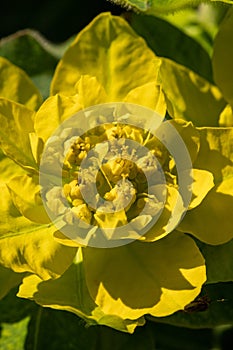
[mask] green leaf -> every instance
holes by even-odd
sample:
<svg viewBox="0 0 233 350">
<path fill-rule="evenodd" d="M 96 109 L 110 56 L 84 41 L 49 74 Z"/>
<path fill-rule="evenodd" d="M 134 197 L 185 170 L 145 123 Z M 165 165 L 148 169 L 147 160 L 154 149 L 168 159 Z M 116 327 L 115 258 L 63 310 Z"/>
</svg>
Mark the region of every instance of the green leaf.
<svg viewBox="0 0 233 350">
<path fill-rule="evenodd" d="M 209 81 L 213 82 L 212 73 L 212 69 L 210 57 L 200 44 L 173 25 L 163 19 L 152 16 L 148 16 L 132 14 L 130 18 L 130 23 L 133 29 L 141 36 L 145 39 L 149 47 L 154 51 L 156 55 L 168 58 L 192 70 Z"/>
<path fill-rule="evenodd" d="M 202 253 L 204 257 L 206 262 L 207 274 L 207 283 L 228 282 L 233 282 L 233 253 L 232 255 L 233 247 L 233 240 L 232 240 L 224 244 L 216 246 L 213 246 L 197 241 L 197 244 Z"/>
<path fill-rule="evenodd" d="M 213 43 L 214 39 L 219 27 L 219 24 L 230 6 L 223 6 L 212 3 L 207 3 L 206 1 L 198 6 L 191 8 L 187 8 L 177 12 L 166 15 L 161 15 L 161 17 L 173 25 L 177 27 L 181 31 L 191 38 L 192 38 L 202 46 L 211 58 L 213 51 Z M 199 60 L 197 63 L 202 64 Z M 179 50 L 181 49 L 179 46 Z"/>
<path fill-rule="evenodd" d="M 1 313 L 0 316 L 0 326 L 2 330 L 0 337 L 0 348 L 6 350 L 21 350 L 30 349 L 38 350 L 42 349 L 61 350 L 91 350 L 109 350 L 110 343 L 112 350 L 120 350 L 124 349 L 133 350 L 140 350 L 145 349 L 150 350 L 154 350 L 154 339 L 151 327 L 146 326 L 137 328 L 133 335 L 117 331 L 105 326 L 89 327 L 77 316 L 69 312 L 40 307 L 30 301 L 15 297 L 14 292 L 9 294 L 0 304 Z"/>
<path fill-rule="evenodd" d="M 153 315 L 160 316 L 171 314 L 177 310 L 181 309 L 199 294 L 201 287 L 205 280 L 205 270 L 204 261 L 192 239 L 185 235 L 173 231 L 169 236 L 152 243 L 148 243 L 134 242 L 129 245 L 116 248 L 106 249 L 100 249 L 87 247 L 83 249 L 85 270 L 87 285 L 90 293 L 93 299 L 107 314 L 114 314 L 124 318 L 134 319 L 148 313 Z"/>
<path fill-rule="evenodd" d="M 31 301 L 22 299 L 16 297 L 17 289 L 18 288 L 14 288 L 9 291 L 9 293 L 1 300 L 0 301 L 0 323 L 13 323 L 18 322 L 23 319 L 30 315 L 31 312 L 35 310 L 36 306 L 36 304 Z"/>
<path fill-rule="evenodd" d="M 38 90 L 24 71 L 19 68 L 6 59 L 0 56 L 0 96 L 20 103 L 33 110 L 37 109 L 42 102 L 42 98 Z"/>
<path fill-rule="evenodd" d="M 144 321 L 143 318 L 136 320 L 125 320 L 113 314 L 105 314 L 93 301 L 89 293 L 86 285 L 81 253 L 81 249 L 74 263 L 59 279 L 51 280 L 44 282 L 36 275 L 32 275 L 24 278 L 23 282 L 20 287 L 17 295 L 20 297 L 32 299 L 37 303 L 45 307 L 49 307 L 60 310 L 67 310 L 81 317 L 90 325 L 100 324 L 109 326 L 124 332 L 132 333 L 137 325 L 143 325 Z"/>
<path fill-rule="evenodd" d="M 59 311 L 38 307 L 36 311 L 32 315 L 28 327 L 28 332 L 25 344 L 25 349 L 41 350 L 44 349 L 57 350 L 55 349 L 64 350 L 71 350 L 80 349 L 78 350 L 96 349 L 97 337 L 98 335 L 95 328 L 85 328 L 83 321 L 76 316 L 64 311 Z"/>
<path fill-rule="evenodd" d="M 168 350 L 203 350 L 212 349 L 214 341 L 213 336 L 213 329 L 192 329 L 181 327 L 179 327 L 163 323 L 159 323 L 159 318 L 157 322 L 147 322 L 149 330 L 153 334 L 155 341 L 156 347 L 153 349 Z"/>
<path fill-rule="evenodd" d="M 38 168 L 33 157 L 31 150 L 29 135 L 31 133 L 34 131 L 33 120 L 34 116 L 34 112 L 19 104 L 9 100 L 0 97 L 0 122 L 1 126 L 0 133 L 0 144 L 3 152 L 10 158 L 20 165 L 27 168 L 28 166 L 32 168 Z"/>
<path fill-rule="evenodd" d="M 217 87 L 211 84 L 203 78 L 187 68 L 176 63 L 168 59 L 162 59 L 162 62 L 159 73 L 162 87 L 167 105 L 168 113 L 172 118 L 181 119 L 193 122 L 195 126 L 218 126 L 219 115 L 226 103 Z"/>
<path fill-rule="evenodd" d="M 25 340 L 27 333 L 27 328 L 29 321 L 29 317 L 26 317 L 26 318 L 12 324 L 3 323 L 2 322 L 1 327 L 0 348 L 4 350 L 13 350 L 15 349 L 20 350 L 24 350 L 24 346 Z"/>
<path fill-rule="evenodd" d="M 213 66 L 214 78 L 217 84 L 220 88 L 222 92 L 225 99 L 233 106 L 233 96 L 232 85 L 233 75 L 232 71 L 233 49 L 232 43 L 233 29 L 233 7 L 227 13 L 225 17 L 220 26 L 219 31 L 215 39 L 214 45 L 213 60 Z"/>
<path fill-rule="evenodd" d="M 138 327 L 135 331 L 133 335 L 118 332 L 109 328 L 105 327 L 100 327 L 96 330 L 99 336 L 97 345 L 96 350 L 100 349 L 103 350 L 109 350 L 109 344 L 111 344 L 111 350 L 121 350 L 125 349 L 130 350 L 144 350 L 142 349 L 150 350 L 154 350 L 156 341 L 154 338 L 154 335 L 150 327 L 149 328 L 147 324 L 142 327 Z"/>
<path fill-rule="evenodd" d="M 35 31 L 27 29 L 18 32 L 6 38 L 1 40 L 0 47 L 0 55 L 6 58 L 26 72 L 31 78 L 42 94 L 45 99 L 49 94 L 49 87 L 53 74 L 55 68 L 59 59 L 62 55 L 69 42 L 69 41 L 59 45 L 52 44 L 45 39 L 45 38 Z"/>
<path fill-rule="evenodd" d="M 233 282 L 226 282 L 224 283 L 209 284 L 204 286 L 201 296 L 208 297 L 209 301 L 208 305 L 206 305 L 207 309 L 204 311 L 198 311 L 198 308 L 196 311 L 190 312 L 179 311 L 173 315 L 166 317 L 154 318 L 155 321 L 167 323 L 181 327 L 196 328 L 210 328 L 215 327 L 221 325 L 233 325 Z M 154 319 L 150 317 L 151 321 Z"/>
<path fill-rule="evenodd" d="M 24 274 L 20 274 L 16 273 L 13 271 L 2 266 L 0 266 L 0 299 L 2 299 L 11 289 L 19 284 L 24 276 Z"/>
<path fill-rule="evenodd" d="M 147 321 L 146 325 L 142 327 L 138 327 L 133 334 L 128 334 L 114 330 L 108 327 L 103 326 L 93 327 L 87 327 L 82 320 L 75 315 L 68 312 L 38 307 L 33 302 L 15 297 L 15 291 L 12 291 L 0 304 L 0 325 L 3 329 L 2 336 L 0 336 L 0 345 L 2 350 L 26 350 L 38 350 L 42 349 L 61 350 L 91 350 L 108 350 L 111 343 L 111 350 L 153 350 L 157 348 L 165 350 L 174 350 L 174 338 L 177 350 L 205 350 L 211 348 L 214 340 L 212 337 L 212 330 L 200 329 L 191 329 L 172 326 L 164 323 L 152 322 Z"/>
<path fill-rule="evenodd" d="M 94 327 L 86 327 L 83 321 L 76 316 L 68 312 L 49 309 L 41 308 L 32 317 L 29 324 L 28 331 L 29 332 L 26 341 L 26 349 L 30 349 L 32 348 L 38 350 L 42 349 L 61 350 L 90 350 L 88 349 L 97 350 L 109 350 L 109 346 L 111 343 L 111 350 L 120 350 L 124 349 L 131 350 L 140 350 L 144 349 L 149 350 L 154 350 L 154 342 L 153 335 L 149 327 L 141 327 L 137 329 L 133 335 L 120 332 L 110 328 L 102 326 Z"/>
<path fill-rule="evenodd" d="M 30 319 L 31 313 L 33 313 L 35 309 L 35 304 L 27 300 L 27 301 L 16 297 L 16 290 L 14 287 L 0 302 L 0 330 L 1 328 L 0 337 L 0 348 L 4 350 L 23 350 L 25 349 L 24 345 L 26 340 L 28 324 Z"/>
<path fill-rule="evenodd" d="M 95 77 L 105 90 L 108 96 L 108 101 L 120 101 L 127 95 L 129 91 L 137 87 L 156 80 L 160 61 L 147 46 L 143 39 L 136 35 L 124 19 L 114 16 L 109 13 L 103 13 L 98 16 L 83 30 L 78 35 L 66 52 L 57 66 L 51 87 L 51 92 L 53 95 L 60 92 L 66 95 L 72 95 L 76 93 L 75 86 L 82 75 L 89 75 Z"/>
<path fill-rule="evenodd" d="M 192 7 L 199 4 L 203 2 L 203 0 L 112 0 L 116 3 L 129 8 L 133 7 L 132 8 L 147 14 L 153 14 L 155 15 L 161 13 L 167 13 L 172 12 L 183 9 L 188 7 Z M 217 1 L 229 4 L 232 4 L 233 2 L 232 0 L 208 0 L 204 2 L 217 2 Z"/>
</svg>

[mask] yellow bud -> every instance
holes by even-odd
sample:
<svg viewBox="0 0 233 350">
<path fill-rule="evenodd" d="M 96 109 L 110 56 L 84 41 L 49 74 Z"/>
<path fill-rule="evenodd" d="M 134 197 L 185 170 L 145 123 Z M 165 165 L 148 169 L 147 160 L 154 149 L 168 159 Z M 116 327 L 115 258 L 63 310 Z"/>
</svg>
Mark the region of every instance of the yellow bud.
<svg viewBox="0 0 233 350">
<path fill-rule="evenodd" d="M 70 196 L 72 200 L 77 199 L 82 199 L 82 196 L 78 185 L 76 186 L 71 188 Z"/>
<path fill-rule="evenodd" d="M 92 218 L 92 214 L 90 210 L 89 209 L 86 204 L 82 204 L 77 207 L 74 207 L 71 209 L 74 214 L 80 219 L 84 221 L 89 224 L 91 223 Z"/>
<path fill-rule="evenodd" d="M 75 207 L 77 207 L 83 204 L 85 202 L 81 199 L 75 199 L 72 201 L 72 205 Z"/>
<path fill-rule="evenodd" d="M 65 184 L 63 187 L 63 191 L 66 198 L 69 197 L 71 189 L 71 186 L 69 184 Z"/>
<path fill-rule="evenodd" d="M 115 188 L 114 187 L 111 191 L 106 193 L 104 197 L 105 199 L 109 201 L 114 201 L 112 200 L 116 199 L 117 193 Z"/>
</svg>

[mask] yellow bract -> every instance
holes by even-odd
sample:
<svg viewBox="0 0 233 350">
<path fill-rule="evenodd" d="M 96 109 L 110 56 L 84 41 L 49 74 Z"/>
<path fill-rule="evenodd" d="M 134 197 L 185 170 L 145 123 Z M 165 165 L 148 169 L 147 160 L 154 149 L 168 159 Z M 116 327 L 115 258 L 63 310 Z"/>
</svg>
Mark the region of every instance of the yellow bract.
<svg viewBox="0 0 233 350">
<path fill-rule="evenodd" d="M 37 175 L 31 176 L 24 175 L 22 176 L 16 176 L 11 180 L 7 184 L 7 186 L 11 195 L 12 200 L 15 206 L 24 217 L 34 222 L 45 224 L 50 222 L 47 214 L 43 206 L 42 201 L 40 197 L 40 192 L 39 179 Z"/>
<path fill-rule="evenodd" d="M 6 59 L 0 56 L 0 96 L 14 101 L 23 104 L 29 108 L 35 110 L 39 107 L 42 102 L 42 97 L 40 93 L 25 72 L 10 62 Z"/>
<path fill-rule="evenodd" d="M 22 105 L 12 101 L 0 97 L 0 125 L 1 123 L 0 134 L 1 146 L 3 153 L 20 165 L 26 169 L 31 168 L 35 168 L 36 164 L 31 151 L 29 134 L 34 131 L 33 120 L 35 113 Z"/>
<path fill-rule="evenodd" d="M 96 78 L 98 82 L 102 85 L 108 97 L 109 102 L 121 101 L 131 90 L 137 87 L 157 80 L 157 77 L 160 61 L 147 46 L 144 40 L 137 35 L 123 19 L 113 16 L 109 13 L 103 13 L 96 17 L 93 22 L 82 31 L 78 35 L 59 63 L 54 76 L 51 87 L 51 94 L 61 93 L 69 96 L 75 94 L 75 87 L 79 79 L 84 75 L 88 75 Z"/>
<path fill-rule="evenodd" d="M 206 277 L 205 272 L 204 260 L 192 239 L 180 233 L 174 232 L 169 236 L 153 243 L 145 243 L 135 242 L 122 247 L 109 249 L 83 248 L 85 274 L 88 288 L 92 297 L 105 313 L 110 314 L 114 314 L 124 318 L 135 319 L 143 315 L 148 313 L 154 316 L 165 316 L 183 308 L 189 301 L 194 299 L 200 292 L 201 285 L 205 282 Z"/>
<path fill-rule="evenodd" d="M 228 104 L 223 110 L 220 115 L 219 120 L 219 125 L 223 127 L 232 127 L 233 125 L 233 113 L 231 105 Z"/>
<path fill-rule="evenodd" d="M 95 303 L 91 297 L 86 284 L 84 268 L 83 267 L 83 259 L 81 250 L 79 250 L 75 258 L 73 263 L 61 277 L 55 280 L 44 281 L 36 275 L 25 277 L 19 289 L 18 296 L 35 300 L 38 304 L 56 309 L 69 311 L 81 317 L 91 325 L 97 324 L 110 326 L 116 329 L 124 332 L 133 333 L 137 325 L 138 326 L 142 326 L 145 322 L 144 317 L 135 320 L 123 319 L 114 314 L 105 314 L 101 308 Z"/>
<path fill-rule="evenodd" d="M 52 134 L 61 123 L 66 119 L 70 117 L 82 109 L 82 105 L 79 104 L 79 99 L 77 95 L 70 97 L 60 95 L 56 95 L 47 99 L 42 105 L 38 111 L 35 116 L 35 121 L 34 125 L 37 136 L 41 138 L 45 142 Z"/>
<path fill-rule="evenodd" d="M 164 58 L 163 57 L 159 74 L 161 81 L 162 90 L 165 95 L 165 100 L 167 104 L 168 111 L 171 116 L 176 119 L 180 118 L 184 120 L 191 121 L 197 126 L 213 126 L 217 125 L 219 116 L 220 113 L 226 104 L 218 88 L 187 68 L 176 63 L 176 62 Z"/>
</svg>

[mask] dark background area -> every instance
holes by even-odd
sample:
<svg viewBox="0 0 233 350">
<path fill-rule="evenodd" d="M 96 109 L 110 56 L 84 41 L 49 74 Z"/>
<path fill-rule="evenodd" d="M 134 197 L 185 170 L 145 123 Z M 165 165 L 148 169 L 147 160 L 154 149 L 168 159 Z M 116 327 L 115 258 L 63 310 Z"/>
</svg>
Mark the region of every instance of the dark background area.
<svg viewBox="0 0 233 350">
<path fill-rule="evenodd" d="M 57 43 L 64 41 L 73 35 L 76 34 L 92 20 L 97 15 L 102 12 L 109 11 L 115 14 L 120 14 L 123 10 L 118 6 L 106 0 L 42 0 L 38 1 L 28 0 L 7 0 L 2 4 L 0 14 L 0 39 L 16 32 L 16 31 L 28 28 L 37 30 L 49 40 Z"/>
</svg>

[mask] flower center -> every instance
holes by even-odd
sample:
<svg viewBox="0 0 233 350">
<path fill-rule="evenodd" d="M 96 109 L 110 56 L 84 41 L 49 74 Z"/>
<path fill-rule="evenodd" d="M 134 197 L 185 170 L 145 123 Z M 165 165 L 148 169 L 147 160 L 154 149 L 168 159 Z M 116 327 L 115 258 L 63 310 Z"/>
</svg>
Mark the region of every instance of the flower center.
<svg viewBox="0 0 233 350">
<path fill-rule="evenodd" d="M 80 219 L 89 224 L 101 227 L 108 225 L 112 228 L 124 225 L 138 216 L 142 211 L 146 205 L 150 210 L 152 215 L 156 214 L 163 206 L 155 191 L 151 193 L 148 186 L 148 179 L 150 179 L 150 188 L 153 188 L 162 183 L 162 173 L 159 171 L 158 162 L 153 154 L 158 154 L 162 158 L 161 147 L 155 148 L 156 143 L 161 146 L 155 137 L 147 132 L 139 128 L 121 124 L 105 124 L 105 127 L 97 128 L 92 129 L 80 137 L 73 137 L 65 157 L 63 169 L 63 193 L 71 209 L 66 217 L 67 222 L 72 223 L 76 218 Z M 154 149 L 148 151 L 149 147 Z M 141 144 L 141 148 L 137 146 Z"/>
</svg>

